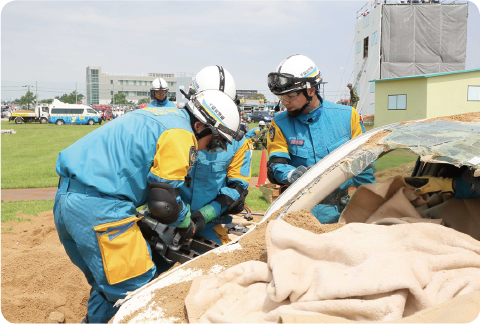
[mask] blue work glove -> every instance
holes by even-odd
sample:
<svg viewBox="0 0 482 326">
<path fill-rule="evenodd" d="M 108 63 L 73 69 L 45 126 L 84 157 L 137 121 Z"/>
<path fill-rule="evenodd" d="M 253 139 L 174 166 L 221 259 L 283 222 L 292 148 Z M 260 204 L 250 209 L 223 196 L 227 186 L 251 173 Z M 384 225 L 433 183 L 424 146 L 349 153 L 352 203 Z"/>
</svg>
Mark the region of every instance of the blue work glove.
<svg viewBox="0 0 482 326">
<path fill-rule="evenodd" d="M 203 230 L 204 229 L 206 224 L 216 217 L 216 212 L 214 208 L 210 205 L 206 205 L 197 211 L 193 212 L 191 216 L 191 218 L 195 226 L 195 232 L 199 232 Z"/>
<path fill-rule="evenodd" d="M 287 181 L 291 184 L 293 183 L 303 175 L 310 167 L 307 168 L 307 167 L 300 165 L 295 169 L 289 172 L 287 176 Z"/>
</svg>

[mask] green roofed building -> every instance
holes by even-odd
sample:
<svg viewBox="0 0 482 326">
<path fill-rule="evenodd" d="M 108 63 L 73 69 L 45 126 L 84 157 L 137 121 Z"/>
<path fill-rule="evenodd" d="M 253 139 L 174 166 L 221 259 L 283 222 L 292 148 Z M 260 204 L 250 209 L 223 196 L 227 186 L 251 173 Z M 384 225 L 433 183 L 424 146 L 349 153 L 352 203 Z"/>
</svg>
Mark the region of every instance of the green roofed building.
<svg viewBox="0 0 482 326">
<path fill-rule="evenodd" d="M 480 112 L 480 69 L 465 70 L 383 79 L 369 81 L 375 83 L 374 128 L 397 122 L 444 116 L 472 112 Z"/>
</svg>

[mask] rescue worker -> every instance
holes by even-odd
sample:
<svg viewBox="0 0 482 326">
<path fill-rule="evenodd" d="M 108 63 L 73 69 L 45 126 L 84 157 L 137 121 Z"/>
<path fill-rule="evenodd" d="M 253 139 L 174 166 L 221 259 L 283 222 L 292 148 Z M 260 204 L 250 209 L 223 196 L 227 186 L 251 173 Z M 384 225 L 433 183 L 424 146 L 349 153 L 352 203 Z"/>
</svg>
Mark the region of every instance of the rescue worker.
<svg viewBox="0 0 482 326">
<path fill-rule="evenodd" d="M 60 178 L 54 206 L 54 220 L 60 240 L 73 263 L 81 269 L 92 288 L 87 307 L 86 321 L 90 323 L 107 323 L 118 310 L 112 305 L 119 299 L 123 299 L 128 291 L 133 291 L 149 282 L 155 276 L 156 268 L 152 260 L 152 253 L 137 224 L 136 208 L 148 204 L 151 216 L 161 223 L 173 226 L 181 238 L 181 242 L 191 238 L 196 230 L 205 223 L 192 215 L 188 205 L 179 197 L 179 188 L 184 184 L 189 168 L 195 163 L 197 152 L 206 149 L 211 151 L 226 150 L 228 144 L 234 139 L 240 140 L 243 136 L 239 131 L 239 115 L 236 106 L 228 95 L 216 90 L 207 90 L 193 96 L 185 108 L 189 111 L 189 120 L 177 109 L 168 109 L 160 107 L 147 107 L 135 111 L 128 116 L 120 117 L 107 125 L 90 133 L 59 153 L 56 165 L 56 171 Z"/>
<path fill-rule="evenodd" d="M 156 78 L 152 83 L 150 88 L 151 102 L 145 107 L 176 107 L 175 104 L 167 99 L 167 95 L 169 90 L 167 82 L 162 78 Z"/>
<path fill-rule="evenodd" d="M 267 137 L 268 129 L 265 127 L 266 125 L 265 121 L 261 120 L 258 125 L 260 126 L 256 128 L 249 132 L 246 136 L 251 139 L 254 145 L 254 148 L 258 150 L 265 149 L 267 148 Z"/>
<path fill-rule="evenodd" d="M 226 151 L 220 152 L 206 150 L 198 151 L 198 156 L 188 175 L 190 183 L 184 183 L 180 188 L 180 197 L 191 206 L 192 216 L 201 215 L 206 223 L 204 229 L 196 232 L 220 244 L 228 243 L 229 239 L 225 230 L 220 224 L 228 224 L 233 220 L 226 214 L 236 214 L 244 210 L 244 202 L 247 195 L 251 172 L 252 142 L 243 137 L 240 141 L 234 140 L 228 145 Z M 236 89 L 234 80 L 229 72 L 221 66 L 209 66 L 202 69 L 195 77 L 190 87 L 190 92 L 185 96 L 191 96 L 196 93 L 208 89 L 217 89 L 224 92 L 234 101 L 236 100 Z"/>
<path fill-rule="evenodd" d="M 261 130 L 265 128 L 266 124 L 263 120 L 260 120 L 258 124 L 258 127 L 251 130 L 247 133 L 246 132 L 246 136 L 247 138 L 251 138 L 258 134 Z"/>
<path fill-rule="evenodd" d="M 355 88 L 353 88 L 351 83 L 350 82 L 347 86 L 350 90 L 350 106 L 356 109 L 357 108 L 357 104 L 359 100 L 359 96 L 358 98 L 357 92 Z"/>
<path fill-rule="evenodd" d="M 242 131 L 246 134 L 250 129 L 249 130 L 248 116 L 245 112 L 242 117 L 241 127 L 240 125 L 240 127 Z"/>
<path fill-rule="evenodd" d="M 268 144 L 268 168 L 267 175 L 270 182 L 281 185 L 290 185 L 294 182 L 313 165 L 344 143 L 366 131 L 357 112 L 354 108 L 332 103 L 322 98 L 319 93 L 319 87 L 322 81 L 322 76 L 314 62 L 305 55 L 293 55 L 282 61 L 276 70 L 268 75 L 268 84 L 270 91 L 276 95 L 287 110 L 274 116 L 269 129 Z M 375 182 L 372 169 L 368 168 L 357 176 L 349 180 L 341 187 L 335 197 L 337 201 L 336 205 L 332 202 L 322 203 L 314 208 L 312 212 L 322 223 L 333 223 L 337 221 L 342 209 L 338 204 L 343 197 L 348 194 L 348 188 L 352 185 L 358 186 L 362 184 Z"/>
</svg>

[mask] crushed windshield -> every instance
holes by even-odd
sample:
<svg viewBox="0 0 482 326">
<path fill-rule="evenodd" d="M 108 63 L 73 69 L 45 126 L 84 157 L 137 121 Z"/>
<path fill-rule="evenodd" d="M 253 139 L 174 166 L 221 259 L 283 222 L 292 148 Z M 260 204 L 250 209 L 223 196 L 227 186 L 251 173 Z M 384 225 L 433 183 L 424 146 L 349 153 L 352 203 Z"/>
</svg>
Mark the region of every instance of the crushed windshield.
<svg viewBox="0 0 482 326">
<path fill-rule="evenodd" d="M 391 132 L 385 132 L 381 131 L 373 136 L 365 145 L 354 151 L 348 154 L 342 165 L 342 169 L 357 175 L 377 159 L 380 154 L 396 149 L 407 149 L 418 155 L 423 162 L 438 163 L 448 163 L 458 167 L 463 166 L 470 166 L 476 169 L 480 169 L 480 123 L 465 123 L 453 121 L 449 121 L 435 120 L 436 121 L 407 124 L 401 124 L 392 128 Z"/>
</svg>

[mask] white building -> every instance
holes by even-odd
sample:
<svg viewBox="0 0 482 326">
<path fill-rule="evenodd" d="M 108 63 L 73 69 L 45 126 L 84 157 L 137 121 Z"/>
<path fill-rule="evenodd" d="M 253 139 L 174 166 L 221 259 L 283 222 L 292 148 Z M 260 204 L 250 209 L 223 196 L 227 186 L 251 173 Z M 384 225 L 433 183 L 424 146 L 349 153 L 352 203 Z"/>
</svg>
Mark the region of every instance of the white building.
<svg viewBox="0 0 482 326">
<path fill-rule="evenodd" d="M 375 1 L 368 2 L 359 12 L 355 29 L 354 84 L 360 99 L 357 108 L 360 115 L 373 114 L 375 102 L 375 83 L 369 81 L 374 80 L 444 72 L 464 70 L 465 66 L 467 31 L 467 19 L 468 7 L 467 3 L 462 4 L 416 3 L 384 3 L 389 1 Z"/>
<path fill-rule="evenodd" d="M 168 96 L 169 101 L 176 102 L 176 79 L 174 73 L 161 73 L 135 74 L 117 74 L 101 73 L 101 66 L 88 66 L 86 69 L 86 90 L 87 88 L 86 104 L 90 105 L 101 104 L 110 104 L 114 94 L 125 94 L 127 100 L 135 103 L 142 98 L 150 98 L 150 88 L 152 81 L 156 78 L 160 77 L 166 80 L 170 89 Z"/>
</svg>

